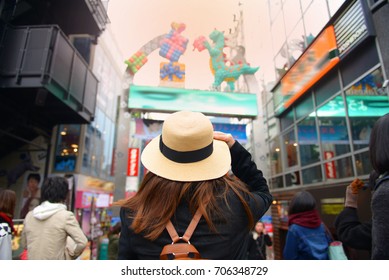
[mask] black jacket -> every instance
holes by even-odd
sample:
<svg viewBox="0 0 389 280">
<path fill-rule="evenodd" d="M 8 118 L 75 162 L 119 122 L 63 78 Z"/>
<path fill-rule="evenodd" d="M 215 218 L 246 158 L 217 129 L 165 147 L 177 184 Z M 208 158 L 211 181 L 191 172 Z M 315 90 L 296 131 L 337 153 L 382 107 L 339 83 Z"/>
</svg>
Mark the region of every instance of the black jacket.
<svg viewBox="0 0 389 280">
<path fill-rule="evenodd" d="M 272 246 L 272 242 L 271 238 L 268 234 L 264 234 L 262 233 L 255 239 L 254 239 L 252 234 L 251 233 L 249 237 L 248 252 L 248 259 L 251 260 L 266 260 L 267 258 L 266 250 L 266 246 Z"/>
<path fill-rule="evenodd" d="M 224 201 L 219 203 L 227 218 L 227 223 L 224 219 L 214 220 L 217 229 L 217 233 L 210 230 L 204 218 L 201 219 L 190 241 L 197 249 L 200 253 L 202 258 L 209 259 L 246 259 L 249 228 L 248 227 L 248 218 L 242 205 L 234 193 L 230 193 L 228 198 L 229 202 L 229 206 L 225 205 Z M 256 165 L 251 159 L 251 155 L 237 141 L 230 149 L 232 160 L 232 170 L 235 175 L 249 186 L 249 190 L 253 194 L 253 198 L 247 197 L 255 221 L 259 220 L 267 210 L 272 202 L 272 196 L 269 191 L 267 183 L 261 171 L 257 169 Z M 122 227 L 119 243 L 119 250 L 118 259 L 158 259 L 164 245 L 171 243 L 171 239 L 166 230 L 153 242 L 146 239 L 140 234 L 135 234 L 130 227 L 132 222 L 128 217 L 129 209 L 122 208 L 120 212 Z M 171 220 L 179 235 L 182 236 L 192 218 L 186 202 L 182 202 L 178 207 L 175 214 Z"/>
<path fill-rule="evenodd" d="M 372 223 L 370 222 L 360 223 L 356 208 L 345 207 L 343 211 L 339 214 L 335 221 L 335 226 L 337 235 L 339 240 L 343 242 L 345 245 L 354 249 L 365 250 L 371 251 L 372 247 Z"/>
<path fill-rule="evenodd" d="M 372 259 L 385 260 L 389 260 L 389 197 L 389 174 L 383 178 L 378 180 L 376 184 L 375 189 L 372 195 L 372 200 L 371 204 L 372 210 Z"/>
</svg>

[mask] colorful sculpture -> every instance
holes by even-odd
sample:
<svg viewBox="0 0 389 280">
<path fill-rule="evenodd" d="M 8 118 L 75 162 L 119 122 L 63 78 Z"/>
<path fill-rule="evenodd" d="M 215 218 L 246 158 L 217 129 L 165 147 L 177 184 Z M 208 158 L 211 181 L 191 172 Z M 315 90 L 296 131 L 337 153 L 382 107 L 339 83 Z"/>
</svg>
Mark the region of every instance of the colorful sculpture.
<svg viewBox="0 0 389 280">
<path fill-rule="evenodd" d="M 160 79 L 163 81 L 167 81 L 179 83 L 183 83 L 185 80 L 185 65 L 178 63 L 179 58 L 186 51 L 187 45 L 189 40 L 181 35 L 181 34 L 186 28 L 185 24 L 181 23 L 177 23 L 173 22 L 171 25 L 171 30 L 160 42 L 160 49 L 159 53 L 161 57 L 167 58 L 170 62 L 160 64 Z"/>
<path fill-rule="evenodd" d="M 133 74 L 134 74 L 148 61 L 147 57 L 145 53 L 141 51 L 138 51 L 133 55 L 126 61 L 124 62 L 127 64 L 129 71 Z"/>
<path fill-rule="evenodd" d="M 251 67 L 244 59 L 234 60 L 238 63 L 234 63 L 234 61 L 227 61 L 223 52 L 225 45 L 225 39 L 223 33 L 215 29 L 209 36 L 213 43 L 213 48 L 211 45 L 205 38 L 204 36 L 201 36 L 196 39 L 193 44 L 194 48 L 201 52 L 202 50 L 207 49 L 210 55 L 211 59 L 211 69 L 214 75 L 214 81 L 212 85 L 214 89 L 219 89 L 222 82 L 226 81 L 228 85 L 231 92 L 235 91 L 235 81 L 243 74 L 254 74 L 260 67 Z"/>
</svg>

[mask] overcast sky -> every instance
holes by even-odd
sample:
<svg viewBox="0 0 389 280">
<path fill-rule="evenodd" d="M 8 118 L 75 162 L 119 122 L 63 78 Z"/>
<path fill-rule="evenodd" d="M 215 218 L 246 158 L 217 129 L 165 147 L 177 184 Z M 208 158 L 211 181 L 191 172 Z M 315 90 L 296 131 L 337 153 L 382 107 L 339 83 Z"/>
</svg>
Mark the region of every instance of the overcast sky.
<svg viewBox="0 0 389 280">
<path fill-rule="evenodd" d="M 205 51 L 201 52 L 193 51 L 193 42 L 197 37 L 202 35 L 207 37 L 215 28 L 228 34 L 230 27 L 233 31 L 237 24 L 234 20 L 234 14 L 238 19 L 241 9 L 243 13 L 244 39 L 246 50 L 246 60 L 253 66 L 261 66 L 260 70 L 255 75 L 258 82 L 263 75 L 263 71 L 269 63 L 270 53 L 260 53 L 260 48 L 265 47 L 270 52 L 272 43 L 265 39 L 268 35 L 266 30 L 260 30 L 260 23 L 266 22 L 267 12 L 263 9 L 265 0 L 170 0 L 109 0 L 108 13 L 114 34 L 123 55 L 123 61 L 129 58 L 144 45 L 154 38 L 170 31 L 172 22 L 184 23 L 187 27 L 181 34 L 189 40 L 186 51 L 179 61 L 187 66 L 185 88 L 209 89 L 214 79 L 209 67 L 209 54 Z M 169 61 L 158 54 L 159 50 L 155 50 L 148 57 L 149 61 L 135 74 L 134 83 L 138 85 L 144 85 L 159 86 L 159 63 Z"/>
</svg>

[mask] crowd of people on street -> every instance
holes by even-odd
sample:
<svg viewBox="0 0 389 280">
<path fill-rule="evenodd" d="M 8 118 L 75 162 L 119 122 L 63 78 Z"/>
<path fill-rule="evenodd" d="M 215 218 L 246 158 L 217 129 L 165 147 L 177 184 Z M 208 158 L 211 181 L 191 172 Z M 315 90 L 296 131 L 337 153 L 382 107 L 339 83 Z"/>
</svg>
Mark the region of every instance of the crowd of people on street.
<svg viewBox="0 0 389 280">
<path fill-rule="evenodd" d="M 254 162 L 250 153 L 229 134 L 214 131 L 210 119 L 200 112 L 180 111 L 170 114 L 162 125 L 162 133 L 154 138 L 142 151 L 141 162 L 148 171 L 145 175 L 135 196 L 114 202 L 114 206 L 120 207 L 120 220 L 109 232 L 108 259 L 159 259 L 163 247 L 173 241 L 167 225 L 171 224 L 176 229 L 177 239 L 194 245 L 203 259 L 236 259 L 267 260 L 267 248 L 272 247 L 273 241 L 261 219 L 271 206 L 273 198 L 265 178 Z M 370 251 L 371 259 L 389 259 L 389 205 L 387 201 L 389 194 L 389 113 L 377 120 L 370 134 L 369 150 L 372 169 L 367 186 L 372 191 L 371 206 L 372 217 L 370 222 L 360 222 L 358 214 L 358 196 L 363 185 L 357 178 L 346 187 L 344 209 L 337 217 L 334 224 L 336 238 L 350 248 Z M 66 260 L 77 259 L 85 248 L 88 240 L 75 216 L 66 206 L 69 188 L 67 179 L 59 176 L 47 177 L 39 188 L 40 177 L 28 176 L 29 190 L 22 195 L 31 203 L 39 192 L 39 200 L 32 208 L 22 207 L 23 222 L 22 244 L 28 259 L 49 259 Z M 296 192 L 289 204 L 288 215 L 288 227 L 282 258 L 288 260 L 325 260 L 332 259 L 329 250 L 334 238 L 320 216 L 315 198 L 307 189 Z M 12 260 L 12 236 L 15 230 L 13 224 L 16 200 L 15 191 L 5 188 L 0 191 L 0 259 Z M 192 223 L 194 217 L 198 217 L 197 224 L 189 241 L 186 230 Z"/>
</svg>

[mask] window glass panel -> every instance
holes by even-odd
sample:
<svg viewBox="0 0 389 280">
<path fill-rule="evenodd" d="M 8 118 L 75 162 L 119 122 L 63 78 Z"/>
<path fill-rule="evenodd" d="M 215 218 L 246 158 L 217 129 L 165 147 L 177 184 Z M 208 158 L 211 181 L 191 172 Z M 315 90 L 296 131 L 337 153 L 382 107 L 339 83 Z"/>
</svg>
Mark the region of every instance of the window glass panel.
<svg viewBox="0 0 389 280">
<path fill-rule="evenodd" d="M 268 124 L 268 130 L 269 138 L 271 138 L 275 137 L 278 132 L 277 119 L 274 117 L 273 117 L 269 119 Z"/>
<path fill-rule="evenodd" d="M 340 7 L 345 1 L 346 0 L 331 0 L 327 1 L 327 2 L 329 6 L 330 12 L 330 16 L 332 17 L 337 11 Z"/>
<path fill-rule="evenodd" d="M 280 122 L 281 120 L 281 130 L 283 131 L 294 123 L 294 113 L 293 109 L 288 112 L 288 113 L 281 117 Z"/>
<path fill-rule="evenodd" d="M 352 160 L 351 157 L 348 157 L 337 160 L 330 161 L 324 163 L 325 177 L 326 175 L 327 180 L 344 178 L 353 177 L 354 175 L 352 164 Z M 331 155 L 326 155 L 326 152 L 324 152 L 326 159 L 331 158 Z"/>
<path fill-rule="evenodd" d="M 282 165 L 281 154 L 280 137 L 278 136 L 271 141 L 270 142 L 270 157 L 271 171 L 271 175 L 274 175 L 282 172 Z"/>
<path fill-rule="evenodd" d="M 303 184 L 309 184 L 321 182 L 323 181 L 321 166 L 319 166 L 321 165 L 309 168 L 302 170 L 302 174 Z"/>
<path fill-rule="evenodd" d="M 283 15 L 282 17 L 282 13 L 278 13 L 278 14 L 275 20 L 272 24 L 271 29 L 272 34 L 273 34 L 272 38 L 273 44 L 273 49 L 275 50 L 279 50 L 284 44 L 286 40 L 285 33 Z"/>
<path fill-rule="evenodd" d="M 304 98 L 296 107 L 296 118 L 297 120 L 302 118 L 310 114 L 314 111 L 314 106 L 311 92 L 304 97 Z"/>
<path fill-rule="evenodd" d="M 270 0 L 268 1 L 269 7 L 271 20 L 273 21 L 276 17 L 276 16 L 280 14 L 281 8 L 281 0 Z"/>
<path fill-rule="evenodd" d="M 298 171 L 293 172 L 288 174 L 287 173 L 285 178 L 286 180 L 286 187 L 290 187 L 299 186 L 300 184 L 300 172 Z"/>
<path fill-rule="evenodd" d="M 312 2 L 314 0 L 300 0 L 301 2 L 301 7 L 304 13 L 306 11 L 309 6 Z"/>
<path fill-rule="evenodd" d="M 106 118 L 103 112 L 97 107 L 95 113 L 95 118 L 94 122 L 87 126 L 84 145 L 83 155 L 82 172 L 88 174 L 92 176 L 103 177 L 102 170 L 103 161 L 104 157 L 104 146 L 105 138 L 104 131 Z"/>
<path fill-rule="evenodd" d="M 347 129 L 345 108 L 342 96 L 338 95 L 338 96 L 328 102 L 317 110 L 318 119 L 319 123 L 320 139 L 321 143 L 322 143 L 323 153 L 329 156 L 335 157 L 350 152 L 350 146 L 349 137 Z"/>
<path fill-rule="evenodd" d="M 357 172 L 357 176 L 360 176 L 370 174 L 370 172 L 372 169 L 369 157 L 369 151 L 358 154 L 355 155 L 355 159 Z"/>
<path fill-rule="evenodd" d="M 268 116 L 273 116 L 274 114 L 274 103 L 272 97 L 267 104 L 266 106 L 267 110 L 267 116 L 270 117 Z"/>
<path fill-rule="evenodd" d="M 297 153 L 297 144 L 295 136 L 295 130 L 293 129 L 289 131 L 283 136 L 283 138 L 284 150 L 286 154 L 286 161 L 287 167 L 291 167 L 296 165 L 298 164 Z"/>
<path fill-rule="evenodd" d="M 381 69 L 377 69 L 360 80 L 346 90 L 346 98 L 348 111 L 353 139 L 354 150 L 356 150 L 368 147 L 371 130 L 376 120 L 381 116 L 389 112 L 389 100 L 382 86 L 383 82 L 383 78 Z"/>
<path fill-rule="evenodd" d="M 68 124 L 64 125 L 59 125 L 58 130 L 58 134 L 56 148 L 55 152 L 54 169 L 55 172 L 74 172 L 76 168 L 76 164 L 79 151 L 79 146 L 81 129 L 81 125 L 71 125 Z"/>
<path fill-rule="evenodd" d="M 289 61 L 291 66 L 301 55 L 305 49 L 306 48 L 304 36 L 304 29 L 302 21 L 299 21 L 296 26 L 292 33 L 288 36 L 288 46 L 290 57 Z"/>
<path fill-rule="evenodd" d="M 276 73 L 277 79 L 281 78 L 288 70 L 289 69 L 288 54 L 287 48 L 285 44 L 280 50 L 278 54 L 276 55 L 275 60 Z"/>
<path fill-rule="evenodd" d="M 308 117 L 302 121 L 298 123 L 297 127 L 298 131 L 298 144 L 300 156 L 300 161 L 302 166 L 312 164 L 320 161 L 320 149 L 318 143 L 318 138 L 315 117 Z"/>
<path fill-rule="evenodd" d="M 298 5 L 297 1 L 293 0 L 286 0 L 284 3 L 283 9 L 286 26 L 286 31 L 287 35 L 289 35 L 296 25 L 299 20 L 302 16 L 301 12 L 300 5 Z"/>
<path fill-rule="evenodd" d="M 362 75 L 374 67 L 378 64 L 380 60 L 378 54 L 377 49 L 375 44 L 369 44 L 363 48 L 363 52 L 359 55 L 355 56 L 351 59 L 347 59 L 345 63 L 340 65 L 341 73 L 342 78 L 345 89 L 354 83 L 356 78 Z"/>
<path fill-rule="evenodd" d="M 306 32 L 307 36 L 311 36 L 316 37 L 321 30 L 325 25 L 328 22 L 329 18 L 327 6 L 325 0 L 316 0 L 311 3 L 311 4 L 307 10 L 304 15 L 304 20 L 306 24 L 305 26 L 306 28 Z"/>
<path fill-rule="evenodd" d="M 330 73 L 321 83 L 319 81 L 319 85 L 314 89 L 316 102 L 316 105 L 320 105 L 327 100 L 340 91 L 340 84 L 338 76 L 338 72 L 335 70 Z"/>
<path fill-rule="evenodd" d="M 283 180 L 282 176 L 278 176 L 280 177 L 271 178 L 270 182 L 271 184 L 271 188 L 282 188 L 284 187 Z"/>
</svg>

